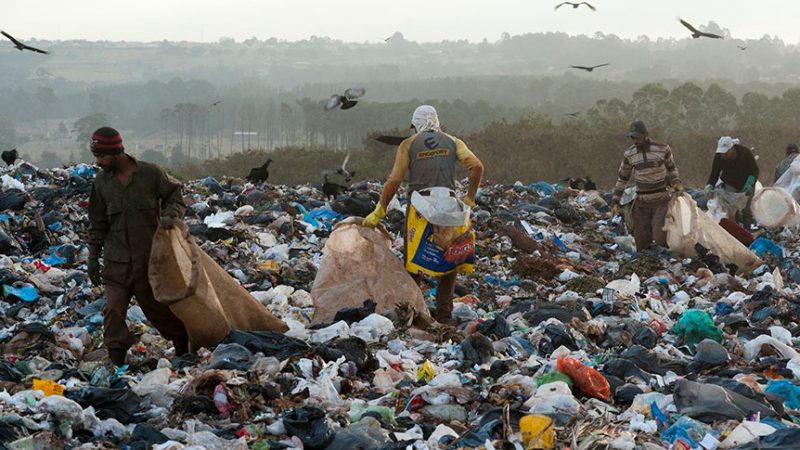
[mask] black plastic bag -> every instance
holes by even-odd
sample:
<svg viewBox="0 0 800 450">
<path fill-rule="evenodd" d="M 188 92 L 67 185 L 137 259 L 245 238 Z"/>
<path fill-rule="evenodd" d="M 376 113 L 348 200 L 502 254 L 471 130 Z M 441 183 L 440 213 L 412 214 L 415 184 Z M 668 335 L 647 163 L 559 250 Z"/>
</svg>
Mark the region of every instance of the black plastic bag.
<svg viewBox="0 0 800 450">
<path fill-rule="evenodd" d="M 498 316 L 490 320 L 479 324 L 477 328 L 477 331 L 488 337 L 489 336 L 493 336 L 497 339 L 501 339 L 511 335 L 511 330 L 509 325 L 505 318 L 501 316 Z"/>
<path fill-rule="evenodd" d="M 305 448 L 312 450 L 323 449 L 334 439 L 335 433 L 331 428 L 324 411 L 322 409 L 310 406 L 305 406 L 287 412 L 283 417 L 283 423 L 289 436 L 297 436 L 302 442 Z"/>
<path fill-rule="evenodd" d="M 463 340 L 460 345 L 463 353 L 465 362 L 471 365 L 479 364 L 483 364 L 489 361 L 494 353 L 494 349 L 491 340 L 479 332 L 476 332 Z"/>
<path fill-rule="evenodd" d="M 13 211 L 19 211 L 23 209 L 28 197 L 23 190 L 12 188 L 0 193 L 0 211 L 12 210 Z"/>
<path fill-rule="evenodd" d="M 67 392 L 65 397 L 75 401 L 85 408 L 90 406 L 94 407 L 97 417 L 103 420 L 113 418 L 124 424 L 141 422 L 145 420 L 144 416 L 139 414 L 141 410 L 139 396 L 127 388 L 117 389 L 97 387 L 86 387 L 81 389 Z"/>
<path fill-rule="evenodd" d="M 254 353 L 260 352 L 267 356 L 273 356 L 280 360 L 283 360 L 293 356 L 304 354 L 310 351 L 310 347 L 304 341 L 286 336 L 282 333 L 270 331 L 241 331 L 235 330 L 228 333 L 220 342 L 220 344 L 229 343 L 238 343 Z"/>
<path fill-rule="evenodd" d="M 342 356 L 346 357 L 346 361 L 351 361 L 355 363 L 359 371 L 370 371 L 378 369 L 378 363 L 369 350 L 365 341 L 357 337 L 349 337 L 347 338 L 336 338 L 325 343 L 314 347 L 314 353 L 326 361 L 335 361 Z"/>
<path fill-rule="evenodd" d="M 368 316 L 374 313 L 377 305 L 374 300 L 370 299 L 364 300 L 363 307 L 355 308 L 343 308 L 336 312 L 333 321 L 333 323 L 344 321 L 349 325 L 362 320 Z"/>
</svg>

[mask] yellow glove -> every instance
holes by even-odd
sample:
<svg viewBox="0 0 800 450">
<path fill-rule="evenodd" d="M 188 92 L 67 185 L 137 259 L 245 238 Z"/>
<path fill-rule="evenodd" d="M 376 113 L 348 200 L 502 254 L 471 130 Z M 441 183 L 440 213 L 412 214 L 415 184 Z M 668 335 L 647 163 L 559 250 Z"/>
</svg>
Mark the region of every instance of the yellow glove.
<svg viewBox="0 0 800 450">
<path fill-rule="evenodd" d="M 377 227 L 381 220 L 386 216 L 386 212 L 380 202 L 378 202 L 373 212 L 368 215 L 363 221 L 362 226 L 373 228 Z"/>
<path fill-rule="evenodd" d="M 673 187 L 676 197 L 679 197 L 683 195 L 684 191 L 684 187 L 682 183 L 676 183 Z"/>
<path fill-rule="evenodd" d="M 465 204 L 471 208 L 475 208 L 476 207 L 476 203 L 473 198 L 469 196 L 465 196 L 462 200 Z"/>
</svg>

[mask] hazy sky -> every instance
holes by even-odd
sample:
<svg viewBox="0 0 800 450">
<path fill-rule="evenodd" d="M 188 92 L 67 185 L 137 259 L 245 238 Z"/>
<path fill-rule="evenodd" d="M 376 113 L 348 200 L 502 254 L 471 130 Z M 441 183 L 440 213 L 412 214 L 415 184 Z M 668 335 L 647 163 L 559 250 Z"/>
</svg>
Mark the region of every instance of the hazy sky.
<svg viewBox="0 0 800 450">
<path fill-rule="evenodd" d="M 594 13 L 583 6 L 576 10 L 566 5 L 555 11 L 556 0 L 396 0 L 39 0 L 4 2 L 0 19 L 0 28 L 19 38 L 148 41 L 162 40 L 215 41 L 224 35 L 240 41 L 254 36 L 261 40 L 273 37 L 289 40 L 299 40 L 315 35 L 350 41 L 380 41 L 399 30 L 408 40 L 431 41 L 466 39 L 496 41 L 503 32 L 518 34 L 530 32 L 555 31 L 591 35 L 598 31 L 627 38 L 647 35 L 651 37 L 683 37 L 689 35 L 675 18 L 679 16 L 696 25 L 703 25 L 713 20 L 737 38 L 760 38 L 765 34 L 776 35 L 788 43 L 798 43 L 797 19 L 800 15 L 800 0 L 592 0 L 598 11 Z"/>
</svg>

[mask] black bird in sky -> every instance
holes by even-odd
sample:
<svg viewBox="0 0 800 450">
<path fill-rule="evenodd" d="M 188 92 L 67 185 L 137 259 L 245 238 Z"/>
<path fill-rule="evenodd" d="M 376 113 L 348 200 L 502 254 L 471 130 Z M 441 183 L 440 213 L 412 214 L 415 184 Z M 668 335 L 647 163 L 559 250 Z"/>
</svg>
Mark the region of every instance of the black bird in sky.
<svg viewBox="0 0 800 450">
<path fill-rule="evenodd" d="M 577 118 L 580 114 L 580 112 L 573 112 L 571 113 L 566 113 L 563 115 L 568 116 L 575 118 Z"/>
<path fill-rule="evenodd" d="M 2 159 L 6 164 L 6 165 L 11 166 L 15 161 L 18 157 L 18 153 L 16 149 L 13 149 L 9 151 L 3 151 L 1 155 L 0 156 Z"/>
<path fill-rule="evenodd" d="M 593 66 L 583 66 L 571 65 L 570 67 L 572 68 L 584 70 L 588 72 L 592 72 L 595 69 L 601 67 L 610 65 L 610 63 L 603 63 L 605 64 L 601 64 Z"/>
<path fill-rule="evenodd" d="M 216 106 L 222 103 L 222 100 L 219 100 L 209 105 L 211 107 Z"/>
<path fill-rule="evenodd" d="M 593 11 L 596 11 L 596 8 L 587 2 L 579 2 L 581 3 L 573 2 L 563 2 L 557 5 L 556 5 L 554 9 L 556 10 L 559 8 L 564 5 L 570 5 L 575 9 L 579 7 L 581 5 L 585 5 Z"/>
<path fill-rule="evenodd" d="M 397 146 L 404 140 L 406 139 L 406 137 L 396 136 L 379 136 L 374 139 L 377 141 L 388 145 Z"/>
<path fill-rule="evenodd" d="M 355 106 L 358 102 L 353 99 L 362 97 L 367 91 L 363 88 L 348 88 L 343 95 L 335 94 L 331 96 L 325 106 L 325 110 L 332 110 L 338 107 L 343 110 L 349 109 Z"/>
<path fill-rule="evenodd" d="M 679 18 L 680 23 L 692 32 L 692 37 L 695 39 L 702 37 L 712 38 L 717 39 L 723 39 L 723 36 L 711 33 L 703 32 L 698 30 L 690 24 L 684 20 Z"/>
<path fill-rule="evenodd" d="M 738 48 L 743 51 L 747 49 L 749 47 L 745 46 L 739 46 L 737 45 Z"/>
<path fill-rule="evenodd" d="M 9 34 L 4 31 L 0 31 L 0 33 L 12 42 L 17 49 L 21 51 L 26 50 L 44 54 L 48 54 L 49 52 L 27 45 L 19 41 L 15 38 Z"/>
<path fill-rule="evenodd" d="M 263 182 L 267 180 L 269 176 L 268 168 L 272 161 L 270 157 L 261 167 L 252 168 L 247 176 L 247 180 L 253 183 Z"/>
</svg>

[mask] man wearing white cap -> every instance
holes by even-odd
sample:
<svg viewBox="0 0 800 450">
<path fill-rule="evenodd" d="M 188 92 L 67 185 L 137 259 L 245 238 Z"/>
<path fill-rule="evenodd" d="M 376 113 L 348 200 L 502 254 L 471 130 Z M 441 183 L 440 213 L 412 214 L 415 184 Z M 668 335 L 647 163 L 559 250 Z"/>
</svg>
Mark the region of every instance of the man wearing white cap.
<svg viewBox="0 0 800 450">
<path fill-rule="evenodd" d="M 718 142 L 710 175 L 705 190 L 709 196 L 719 180 L 723 181 L 721 189 L 727 192 L 747 194 L 747 202 L 745 206 L 737 215 L 740 222 L 748 226 L 754 223 L 750 208 L 750 204 L 759 174 L 759 169 L 752 151 L 740 143 L 739 139 L 728 136 L 722 136 Z"/>
<path fill-rule="evenodd" d="M 376 227 L 385 216 L 388 205 L 396 193 L 407 173 L 409 181 L 405 236 L 405 267 L 418 282 L 423 274 L 439 278 L 436 294 L 436 310 L 434 316 L 441 323 L 454 324 L 452 314 L 456 272 L 471 272 L 474 259 L 474 233 L 468 220 L 462 227 L 437 227 L 433 221 L 429 224 L 413 202 L 414 196 L 429 195 L 432 201 L 435 194 L 430 192 L 432 188 L 449 190 L 448 197 L 455 195 L 455 171 L 457 162 L 463 164 L 468 172 L 469 185 L 466 196 L 461 201 L 469 207 L 475 207 L 475 199 L 483 174 L 483 164 L 460 139 L 442 132 L 437 112 L 431 105 L 421 105 L 414 111 L 411 122 L 416 133 L 399 144 L 393 169 L 385 184 L 379 201 L 374 211 L 364 219 L 363 226 Z M 471 247 L 448 239 L 450 245 L 438 245 L 442 230 L 454 237 L 456 233 L 466 237 L 472 236 Z"/>
</svg>

